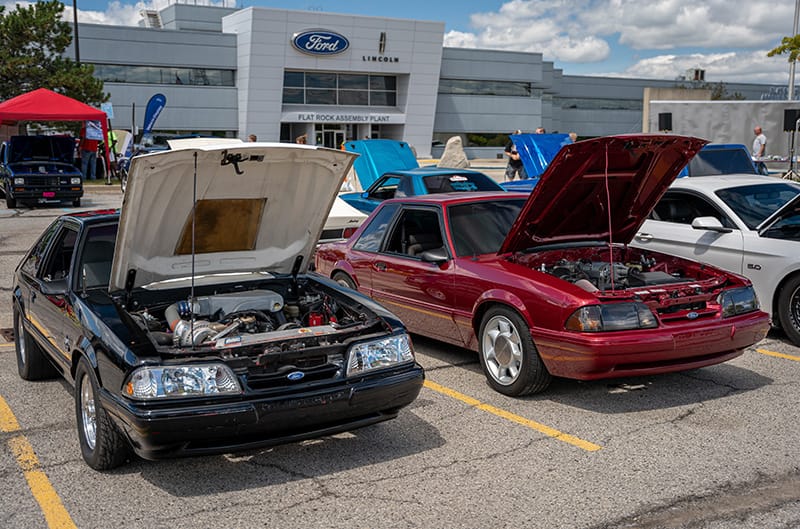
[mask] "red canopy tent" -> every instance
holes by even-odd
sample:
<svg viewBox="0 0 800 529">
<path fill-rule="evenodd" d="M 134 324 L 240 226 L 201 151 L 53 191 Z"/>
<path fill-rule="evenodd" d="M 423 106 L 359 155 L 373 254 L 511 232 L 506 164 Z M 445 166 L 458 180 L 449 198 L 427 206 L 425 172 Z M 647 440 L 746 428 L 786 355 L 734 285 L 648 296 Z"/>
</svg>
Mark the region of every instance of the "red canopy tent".
<svg viewBox="0 0 800 529">
<path fill-rule="evenodd" d="M 76 100 L 44 88 L 41 88 L 7 100 L 0 104 L 0 123 L 9 124 L 20 121 L 99 121 L 102 127 L 103 139 L 108 137 L 106 113 Z M 104 140 L 104 157 L 108 168 L 108 146 Z"/>
</svg>

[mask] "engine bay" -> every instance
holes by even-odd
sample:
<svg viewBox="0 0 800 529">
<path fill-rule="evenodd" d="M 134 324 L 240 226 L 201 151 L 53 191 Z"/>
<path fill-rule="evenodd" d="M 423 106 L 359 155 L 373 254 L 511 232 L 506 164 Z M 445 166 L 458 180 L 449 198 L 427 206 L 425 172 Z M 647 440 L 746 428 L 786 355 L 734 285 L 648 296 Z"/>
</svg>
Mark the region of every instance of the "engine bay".
<svg viewBox="0 0 800 529">
<path fill-rule="evenodd" d="M 252 289 L 196 295 L 192 300 L 187 297 L 169 304 L 164 303 L 129 312 L 131 317 L 157 347 L 167 347 L 174 352 L 189 350 L 223 352 L 256 345 L 259 353 L 276 353 L 300 350 L 310 347 L 340 343 L 354 334 L 363 333 L 364 329 L 381 321 L 375 314 L 359 303 L 336 292 L 309 282 L 298 288 L 278 281 L 273 284 Z"/>
</svg>

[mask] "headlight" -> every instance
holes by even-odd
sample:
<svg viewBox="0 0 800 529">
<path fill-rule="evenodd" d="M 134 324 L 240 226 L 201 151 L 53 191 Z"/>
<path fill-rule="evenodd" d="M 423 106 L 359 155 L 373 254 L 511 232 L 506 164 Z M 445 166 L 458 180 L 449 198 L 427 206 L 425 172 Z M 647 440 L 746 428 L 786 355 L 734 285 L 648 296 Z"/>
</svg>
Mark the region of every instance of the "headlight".
<svg viewBox="0 0 800 529">
<path fill-rule="evenodd" d="M 15 177 L 13 180 L 13 184 L 16 185 L 24 185 L 25 183 L 25 179 L 21 177 Z"/>
<path fill-rule="evenodd" d="M 81 183 L 81 178 L 79 177 L 71 177 L 70 180 L 70 185 L 77 185 Z"/>
<path fill-rule="evenodd" d="M 751 286 L 726 290 L 718 296 L 717 300 L 720 304 L 723 318 L 729 317 L 755 311 L 759 309 L 760 305 L 754 290 Z"/>
<path fill-rule="evenodd" d="M 158 399 L 176 397 L 207 396 L 241 393 L 241 388 L 236 377 L 230 369 L 225 364 L 204 364 L 200 365 L 154 366 L 141 367 L 132 372 L 122 390 L 127 396 L 137 399 Z"/>
<path fill-rule="evenodd" d="M 654 328 L 658 326 L 657 319 L 648 306 L 642 303 L 637 302 L 633 303 L 620 303 L 585 306 L 575 311 L 568 319 L 565 325 L 567 330 L 583 332 L 598 332 Z"/>
<path fill-rule="evenodd" d="M 410 339 L 407 334 L 400 334 L 383 339 L 355 344 L 348 351 L 347 375 L 349 376 L 413 361 L 414 357 Z"/>
</svg>

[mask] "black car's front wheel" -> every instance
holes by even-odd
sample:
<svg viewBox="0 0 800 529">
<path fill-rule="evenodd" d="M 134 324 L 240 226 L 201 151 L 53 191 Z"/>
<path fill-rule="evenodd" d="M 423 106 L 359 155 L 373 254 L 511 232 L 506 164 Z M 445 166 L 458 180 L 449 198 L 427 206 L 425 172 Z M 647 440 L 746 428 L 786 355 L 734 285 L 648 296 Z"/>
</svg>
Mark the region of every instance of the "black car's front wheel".
<svg viewBox="0 0 800 529">
<path fill-rule="evenodd" d="M 519 396 L 542 391 L 549 385 L 552 377 L 541 359 L 531 336 L 529 328 L 521 316 L 509 308 L 497 306 L 488 310 L 482 319 L 479 333 L 480 361 L 485 375 L 490 386 L 500 393 L 511 396 Z"/>
<path fill-rule="evenodd" d="M 17 201 L 16 200 L 10 193 L 6 187 L 5 191 L 5 197 L 6 205 L 8 209 L 15 209 L 17 205 Z"/>
<path fill-rule="evenodd" d="M 129 454 L 129 448 L 127 442 L 103 407 L 98 396 L 98 383 L 94 371 L 89 363 L 85 358 L 81 358 L 78 364 L 75 377 L 75 406 L 80 448 L 84 459 L 89 466 L 96 470 L 108 470 L 119 466 L 124 463 Z"/>
<path fill-rule="evenodd" d="M 24 327 L 22 323 L 22 315 L 15 306 L 13 313 L 13 327 L 17 362 L 19 375 L 22 379 L 31 381 L 45 379 L 55 376 L 57 372 L 46 356 L 40 345 L 38 344 Z"/>
</svg>

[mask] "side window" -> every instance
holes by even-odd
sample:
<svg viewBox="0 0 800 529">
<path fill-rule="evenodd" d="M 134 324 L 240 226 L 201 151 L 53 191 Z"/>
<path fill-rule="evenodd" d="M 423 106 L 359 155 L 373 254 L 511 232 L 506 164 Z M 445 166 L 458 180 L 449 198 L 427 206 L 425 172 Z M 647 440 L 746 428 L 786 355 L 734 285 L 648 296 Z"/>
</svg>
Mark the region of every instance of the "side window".
<svg viewBox="0 0 800 529">
<path fill-rule="evenodd" d="M 44 253 L 48 244 L 55 234 L 59 224 L 58 222 L 54 222 L 40 237 L 25 260 L 21 269 L 25 273 L 35 278 L 44 258 Z"/>
<path fill-rule="evenodd" d="M 39 276 L 48 281 L 55 281 L 64 279 L 69 276 L 71 263 L 74 252 L 77 239 L 77 232 L 74 227 L 68 226 L 64 226 L 58 233 L 45 265 Z"/>
<path fill-rule="evenodd" d="M 386 177 L 369 193 L 369 197 L 378 200 L 385 200 L 393 198 L 398 187 L 400 179 L 394 176 Z"/>
<path fill-rule="evenodd" d="M 378 252 L 380 249 L 381 242 L 387 230 L 389 223 L 400 205 L 396 204 L 390 204 L 382 207 L 365 228 L 359 238 L 354 245 L 352 249 L 369 252 Z"/>
<path fill-rule="evenodd" d="M 385 252 L 407 255 L 415 258 L 424 251 L 442 247 L 443 245 L 439 216 L 436 211 L 427 209 L 407 209 L 401 213 L 400 217 L 392 229 L 385 248 Z"/>
<path fill-rule="evenodd" d="M 725 215 L 718 210 L 714 205 L 703 198 L 692 194 L 684 193 L 667 193 L 659 202 L 649 216 L 650 219 L 683 224 L 691 224 L 696 217 L 713 217 L 718 219 L 724 227 L 736 229 L 735 224 Z"/>
</svg>

